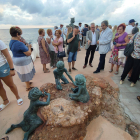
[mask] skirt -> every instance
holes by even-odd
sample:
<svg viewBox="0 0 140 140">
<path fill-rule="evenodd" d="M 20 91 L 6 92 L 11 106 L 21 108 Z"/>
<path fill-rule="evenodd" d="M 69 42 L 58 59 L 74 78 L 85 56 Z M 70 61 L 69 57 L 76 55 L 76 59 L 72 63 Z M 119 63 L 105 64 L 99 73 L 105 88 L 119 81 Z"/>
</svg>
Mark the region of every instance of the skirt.
<svg viewBox="0 0 140 140">
<path fill-rule="evenodd" d="M 8 63 L 6 63 L 0 67 L 0 77 L 5 77 L 9 75 L 10 75 L 10 68 Z"/>
<path fill-rule="evenodd" d="M 122 57 L 123 58 L 118 58 L 118 49 L 113 49 L 111 56 L 110 55 L 109 63 L 119 65 L 124 65 L 125 61 L 125 56 L 124 58 Z"/>
<path fill-rule="evenodd" d="M 13 60 L 15 70 L 16 70 L 19 77 L 22 82 L 27 82 L 33 79 L 33 78 L 35 74 L 35 69 L 32 61 L 31 56 L 26 56 L 24 57 L 14 57 L 12 58 Z"/>
</svg>

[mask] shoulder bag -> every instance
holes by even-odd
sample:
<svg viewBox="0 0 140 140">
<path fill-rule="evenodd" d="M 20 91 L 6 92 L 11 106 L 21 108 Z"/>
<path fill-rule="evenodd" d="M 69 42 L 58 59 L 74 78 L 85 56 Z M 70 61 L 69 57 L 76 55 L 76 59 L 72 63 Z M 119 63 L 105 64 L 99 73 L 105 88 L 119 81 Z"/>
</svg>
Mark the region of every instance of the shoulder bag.
<svg viewBox="0 0 140 140">
<path fill-rule="evenodd" d="M 133 42 L 127 44 L 125 50 L 124 51 L 124 55 L 128 57 L 129 56 L 131 55 L 134 50 L 134 41 L 137 34 L 136 33 L 133 39 Z"/>
</svg>

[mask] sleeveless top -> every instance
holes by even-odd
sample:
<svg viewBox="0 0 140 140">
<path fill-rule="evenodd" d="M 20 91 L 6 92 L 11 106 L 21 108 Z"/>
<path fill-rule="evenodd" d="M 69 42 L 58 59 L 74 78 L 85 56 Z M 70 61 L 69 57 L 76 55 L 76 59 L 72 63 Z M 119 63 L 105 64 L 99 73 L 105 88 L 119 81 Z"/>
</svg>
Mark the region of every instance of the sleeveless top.
<svg viewBox="0 0 140 140">
<path fill-rule="evenodd" d="M 124 34 L 114 41 L 117 43 L 122 44 L 127 43 L 125 41 L 125 37 L 128 35 L 125 31 Z M 118 47 L 115 46 L 115 49 L 122 49 L 126 48 L 126 46 L 122 46 Z M 115 36 L 118 36 L 119 34 L 117 32 Z"/>
</svg>

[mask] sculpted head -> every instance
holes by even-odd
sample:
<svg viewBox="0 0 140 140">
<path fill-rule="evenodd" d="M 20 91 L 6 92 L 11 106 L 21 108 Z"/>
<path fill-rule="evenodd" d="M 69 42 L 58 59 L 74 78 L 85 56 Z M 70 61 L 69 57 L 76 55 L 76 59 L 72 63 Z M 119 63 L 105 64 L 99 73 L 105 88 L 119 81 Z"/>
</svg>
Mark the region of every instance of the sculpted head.
<svg viewBox="0 0 140 140">
<path fill-rule="evenodd" d="M 75 76 L 75 81 L 76 85 L 82 85 L 86 83 L 86 78 L 83 76 L 85 75 L 79 74 Z"/>
<path fill-rule="evenodd" d="M 64 69 L 64 62 L 62 61 L 58 61 L 56 65 L 58 70 L 60 70 L 60 71 Z"/>
<path fill-rule="evenodd" d="M 31 89 L 28 95 L 28 98 L 33 101 L 35 101 L 39 99 L 42 95 L 42 92 L 36 87 L 32 89 Z"/>
</svg>

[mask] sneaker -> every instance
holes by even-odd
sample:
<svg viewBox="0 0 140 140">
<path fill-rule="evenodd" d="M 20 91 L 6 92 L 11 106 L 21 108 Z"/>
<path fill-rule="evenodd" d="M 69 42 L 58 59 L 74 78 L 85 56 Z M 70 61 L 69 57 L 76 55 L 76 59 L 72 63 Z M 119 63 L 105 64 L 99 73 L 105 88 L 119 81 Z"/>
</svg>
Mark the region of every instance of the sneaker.
<svg viewBox="0 0 140 140">
<path fill-rule="evenodd" d="M 132 82 L 130 86 L 133 87 L 136 85 L 133 83 Z"/>
<path fill-rule="evenodd" d="M 74 70 L 78 70 L 76 68 L 72 68 Z"/>
<path fill-rule="evenodd" d="M 120 83 L 120 85 L 122 85 L 124 81 L 121 80 Z"/>
<path fill-rule="evenodd" d="M 96 73 L 94 74 L 99 73 L 101 72 L 97 70 L 92 73 Z"/>
<path fill-rule="evenodd" d="M 71 73 L 71 69 L 69 69 L 69 73 Z"/>
</svg>

